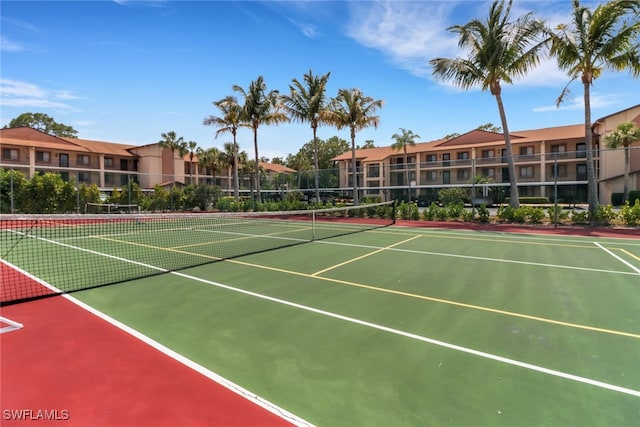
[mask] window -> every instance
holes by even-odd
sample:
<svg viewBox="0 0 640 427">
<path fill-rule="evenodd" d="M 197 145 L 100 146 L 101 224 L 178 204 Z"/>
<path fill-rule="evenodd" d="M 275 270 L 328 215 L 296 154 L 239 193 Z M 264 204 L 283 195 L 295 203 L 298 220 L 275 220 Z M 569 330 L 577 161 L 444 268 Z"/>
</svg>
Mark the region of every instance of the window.
<svg viewBox="0 0 640 427">
<path fill-rule="evenodd" d="M 489 149 L 485 150 L 482 150 L 481 155 L 481 157 L 485 159 L 489 158 L 493 158 L 495 156 L 494 151 L 493 149 Z"/>
<path fill-rule="evenodd" d="M 89 159 L 90 159 L 88 155 L 83 155 L 79 154 L 78 156 L 77 154 L 77 164 L 80 165 L 89 165 L 90 163 Z"/>
<path fill-rule="evenodd" d="M 5 160 L 10 160 L 15 161 L 19 160 L 19 152 L 17 149 L 3 148 L 2 151 L 2 159 Z"/>
<path fill-rule="evenodd" d="M 468 180 L 469 178 L 469 170 L 467 169 L 460 169 L 458 170 L 457 171 L 457 177 L 458 181 L 464 180 Z"/>
<path fill-rule="evenodd" d="M 379 177 L 380 175 L 380 165 L 376 163 L 377 164 L 373 164 L 367 165 L 367 176 L 372 178 Z"/>
<path fill-rule="evenodd" d="M 578 143 L 580 144 L 576 144 L 576 158 L 586 158 L 586 143 Z"/>
<path fill-rule="evenodd" d="M 565 153 L 566 151 L 566 145 L 562 144 L 564 145 L 552 145 L 551 148 L 551 152 L 554 153 Z"/>
<path fill-rule="evenodd" d="M 426 157 L 426 161 L 430 163 L 432 162 L 436 162 L 437 161 L 437 157 L 436 154 L 428 154 Z"/>
<path fill-rule="evenodd" d="M 50 163 L 51 158 L 50 156 L 50 152 L 42 151 L 36 151 L 36 161 L 40 163 Z"/>
<path fill-rule="evenodd" d="M 534 147 L 532 146 L 528 146 L 524 147 L 520 147 L 520 156 L 524 158 L 530 157 L 534 155 Z"/>
<path fill-rule="evenodd" d="M 87 172 L 78 172 L 78 181 L 82 183 L 88 183 L 90 180 L 90 174 Z"/>
<path fill-rule="evenodd" d="M 587 178 L 587 165 L 585 164 L 580 164 L 576 165 L 576 179 L 579 180 L 586 180 Z"/>
<path fill-rule="evenodd" d="M 567 168 L 566 164 L 561 164 L 559 165 L 552 165 L 552 177 L 566 177 L 567 175 Z"/>
<path fill-rule="evenodd" d="M 104 167 L 107 168 L 113 168 L 114 164 L 114 159 L 111 157 L 105 157 L 104 160 Z"/>
<path fill-rule="evenodd" d="M 495 169 L 491 168 L 485 168 L 481 170 L 482 176 L 489 178 L 493 178 L 495 175 Z"/>
<path fill-rule="evenodd" d="M 104 176 L 105 184 L 109 186 L 114 185 L 115 183 L 114 175 L 111 173 L 105 173 Z"/>
<path fill-rule="evenodd" d="M 523 178 L 532 178 L 534 175 L 534 167 L 532 166 L 521 166 L 520 169 L 520 177 Z"/>
<path fill-rule="evenodd" d="M 450 166 L 450 153 L 443 153 L 442 156 L 443 166 Z"/>
<path fill-rule="evenodd" d="M 437 181 L 437 172 L 435 171 L 428 171 L 426 174 L 426 180 L 429 181 Z"/>
<path fill-rule="evenodd" d="M 443 171 L 443 184 L 450 184 L 450 171 Z"/>
<path fill-rule="evenodd" d="M 457 154 L 457 159 L 460 160 L 468 160 L 469 158 L 469 152 L 460 152 L 458 153 Z"/>
</svg>

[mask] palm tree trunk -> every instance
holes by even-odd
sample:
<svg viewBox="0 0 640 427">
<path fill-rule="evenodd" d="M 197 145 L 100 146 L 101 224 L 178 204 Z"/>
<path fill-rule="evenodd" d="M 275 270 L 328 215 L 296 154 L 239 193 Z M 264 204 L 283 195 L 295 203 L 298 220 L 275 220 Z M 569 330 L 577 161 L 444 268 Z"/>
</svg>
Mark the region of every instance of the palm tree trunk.
<svg viewBox="0 0 640 427">
<path fill-rule="evenodd" d="M 519 194 L 517 184 L 517 178 L 515 164 L 509 130 L 505 111 L 500 92 L 499 90 L 494 94 L 498 105 L 499 113 L 504 134 L 506 153 L 509 173 L 510 189 L 510 206 L 516 209 L 519 207 Z"/>
<path fill-rule="evenodd" d="M 258 152 L 257 133 L 257 128 L 254 128 L 254 139 L 255 161 L 254 174 L 255 186 L 257 198 L 257 202 L 261 204 L 261 191 L 260 187 L 259 168 L 259 156 Z"/>
<path fill-rule="evenodd" d="M 316 127 L 313 127 L 313 132 L 314 154 L 314 158 L 315 180 L 316 200 L 319 204 L 320 201 L 319 186 L 319 170 L 318 151 L 318 147 L 316 135 Z"/>
<path fill-rule="evenodd" d="M 357 173 L 356 158 L 355 137 L 355 133 L 352 129 L 351 133 L 352 157 L 352 164 L 353 186 L 353 202 L 354 206 L 358 206 L 359 204 L 358 188 L 357 181 Z"/>
<path fill-rule="evenodd" d="M 625 165 L 624 178 L 623 201 L 627 201 L 629 198 L 629 184 L 628 186 L 630 167 L 630 152 L 629 145 L 624 145 L 624 151 Z"/>
<path fill-rule="evenodd" d="M 586 78 L 583 77 L 584 93 L 585 119 L 585 141 L 586 149 L 587 169 L 588 191 L 588 199 L 590 223 L 594 217 L 598 203 L 597 192 L 597 186 L 594 161 L 593 144 L 592 140 L 591 123 L 590 94 L 590 81 Z"/>
<path fill-rule="evenodd" d="M 405 185 L 409 187 L 408 191 L 409 201 L 411 197 L 411 191 L 409 181 L 409 176 L 408 163 L 407 165 L 408 160 L 407 153 L 406 144 L 403 145 L 404 156 L 404 160 L 405 178 Z"/>
<path fill-rule="evenodd" d="M 233 169 L 234 191 L 234 198 L 236 202 L 239 201 L 239 187 L 238 164 L 238 146 L 236 140 L 236 133 L 234 129 L 233 134 Z"/>
</svg>

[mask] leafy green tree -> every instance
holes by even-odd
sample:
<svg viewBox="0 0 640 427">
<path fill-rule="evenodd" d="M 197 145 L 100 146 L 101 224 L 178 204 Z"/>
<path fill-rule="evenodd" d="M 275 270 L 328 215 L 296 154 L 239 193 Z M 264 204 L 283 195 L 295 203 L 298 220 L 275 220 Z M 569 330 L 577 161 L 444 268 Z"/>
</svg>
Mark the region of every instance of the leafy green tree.
<svg viewBox="0 0 640 427">
<path fill-rule="evenodd" d="M 405 184 L 405 185 L 409 185 L 409 171 L 407 151 L 407 146 L 414 147 L 416 143 L 416 140 L 421 137 L 413 132 L 413 131 L 400 128 L 401 134 L 394 133 L 391 138 L 397 141 L 390 146 L 394 151 L 398 151 L 402 150 L 404 155 Z"/>
<path fill-rule="evenodd" d="M 197 152 L 199 163 L 201 168 L 205 170 L 207 169 L 211 171 L 211 174 L 213 178 L 213 183 L 215 186 L 216 180 L 216 176 L 218 172 L 222 167 L 224 162 L 222 154 L 218 148 L 214 147 L 211 147 L 207 149 L 201 149 Z"/>
<path fill-rule="evenodd" d="M 56 173 L 47 172 L 43 174 L 39 173 L 35 174 L 28 182 L 24 190 L 23 208 L 25 213 L 42 213 L 40 214 L 66 213 L 73 212 L 76 207 L 76 192 L 74 180 L 64 181 L 60 175 Z"/>
<path fill-rule="evenodd" d="M 247 91 L 238 85 L 233 85 L 233 90 L 241 94 L 244 100 L 241 116 L 241 121 L 249 124 L 252 129 L 254 138 L 254 144 L 255 160 L 253 164 L 254 168 L 254 176 L 258 202 L 261 202 L 259 161 L 258 140 L 258 129 L 261 124 L 267 125 L 274 124 L 276 125 L 288 121 L 287 115 L 282 111 L 282 107 L 279 101 L 279 94 L 277 90 L 268 91 L 263 76 L 259 76 L 253 83 L 252 81 Z"/>
<path fill-rule="evenodd" d="M 543 22 L 533 18 L 532 13 L 528 13 L 511 22 L 510 15 L 513 1 L 509 0 L 505 7 L 505 0 L 497 0 L 492 3 L 486 22 L 475 18 L 464 25 L 456 25 L 447 29 L 459 35 L 458 45 L 470 54 L 465 58 L 436 58 L 429 61 L 433 68 L 433 75 L 443 80 L 450 81 L 464 89 L 479 85 L 483 91 L 489 90 L 495 98 L 497 103 L 504 135 L 510 182 L 510 204 L 516 209 L 519 205 L 516 171 L 506 114 L 502 98 L 501 82 L 512 83 L 514 78 L 523 76 L 539 63 L 542 50 L 547 42 L 543 37 L 545 28 Z"/>
<path fill-rule="evenodd" d="M 52 118 L 46 114 L 42 113 L 24 113 L 11 120 L 4 128 L 13 128 L 26 126 L 54 136 L 73 138 L 77 138 L 77 132 L 73 127 L 58 123 Z"/>
<path fill-rule="evenodd" d="M 556 58 L 560 69 L 568 73 L 570 81 L 557 99 L 557 105 L 560 105 L 569 93 L 568 85 L 579 78 L 583 84 L 585 139 L 587 162 L 589 216 L 594 217 L 598 205 L 597 186 L 594 158 L 591 114 L 590 89 L 596 79 L 606 70 L 620 71 L 629 69 L 634 77 L 640 76 L 640 55 L 638 45 L 638 36 L 640 32 L 640 3 L 636 0 L 615 0 L 600 4 L 593 10 L 580 4 L 579 0 L 573 0 L 573 10 L 570 23 L 559 25 L 555 30 L 550 32 L 551 42 L 551 56 Z"/>
<path fill-rule="evenodd" d="M 246 127 L 249 125 L 243 122 L 242 113 L 242 108 L 238 103 L 237 97 L 229 96 L 213 103 L 221 111 L 221 116 L 215 116 L 211 115 L 204 119 L 203 124 L 214 126 L 218 128 L 215 133 L 215 138 L 226 133 L 230 133 L 233 137 L 232 145 L 225 144 L 225 153 L 234 157 L 228 160 L 228 164 L 232 165 L 233 170 L 234 192 L 234 197 L 237 202 L 239 199 L 239 185 L 238 168 L 239 164 L 238 155 L 239 147 L 237 141 L 237 130 L 241 127 Z"/>
<path fill-rule="evenodd" d="M 294 155 L 288 154 L 286 161 L 286 166 L 293 169 L 297 170 L 297 188 L 302 188 L 302 177 L 308 172 L 306 171 L 312 170 L 311 160 L 310 162 L 311 157 L 309 157 L 301 151 Z"/>
<path fill-rule="evenodd" d="M 309 122 L 312 129 L 314 149 L 313 153 L 315 176 L 315 182 L 316 200 L 320 200 L 319 187 L 319 165 L 317 135 L 317 128 L 320 123 L 324 123 L 327 119 L 328 103 L 326 96 L 326 87 L 330 74 L 330 72 L 321 76 L 317 75 L 314 76 L 311 69 L 309 72 L 303 76 L 303 83 L 294 78 L 290 87 L 290 95 L 282 95 L 282 100 L 285 110 L 293 122 Z"/>
<path fill-rule="evenodd" d="M 331 101 L 330 113 L 326 120 L 338 128 L 338 129 L 349 128 L 351 139 L 352 160 L 353 190 L 353 200 L 355 205 L 359 204 L 356 158 L 356 146 L 355 141 L 357 132 L 371 126 L 377 128 L 380 118 L 374 113 L 385 104 L 383 100 L 376 100 L 371 97 L 365 95 L 358 88 L 352 89 L 340 89 L 336 98 Z"/>
<path fill-rule="evenodd" d="M 297 153 L 295 158 L 298 163 L 288 166 L 294 169 L 304 171 L 309 169 L 309 161 L 305 162 L 304 159 L 309 159 L 313 158 L 314 153 L 317 153 L 317 159 L 319 171 L 318 175 L 319 179 L 319 186 L 323 188 L 329 188 L 338 186 L 338 179 L 333 172 L 334 166 L 332 159 L 348 151 L 350 147 L 347 141 L 334 135 L 327 140 L 317 139 L 315 144 L 313 140 L 303 145 Z"/>
<path fill-rule="evenodd" d="M 27 185 L 28 181 L 24 174 L 17 170 L 8 170 L 0 167 L 0 213 L 6 214 L 22 211 L 24 199 L 24 192 Z"/>
<path fill-rule="evenodd" d="M 624 147 L 624 169 L 624 180 L 623 201 L 627 201 L 629 197 L 629 183 L 630 161 L 630 148 L 631 144 L 637 141 L 640 141 L 640 128 L 638 128 L 631 122 L 625 122 L 618 125 L 615 131 L 604 137 L 604 140 L 608 148 L 617 148 L 621 146 Z"/>
</svg>

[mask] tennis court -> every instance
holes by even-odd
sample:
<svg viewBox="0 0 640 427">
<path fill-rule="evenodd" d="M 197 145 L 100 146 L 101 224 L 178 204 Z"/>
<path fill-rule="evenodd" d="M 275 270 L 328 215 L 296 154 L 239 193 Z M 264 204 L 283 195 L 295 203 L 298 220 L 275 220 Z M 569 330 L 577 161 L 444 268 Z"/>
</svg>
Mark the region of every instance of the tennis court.
<svg viewBox="0 0 640 427">
<path fill-rule="evenodd" d="M 193 369 L 214 373 L 246 396 L 254 396 L 284 414 L 287 423 L 325 426 L 512 425 L 635 425 L 640 417 L 640 236 L 614 237 L 533 234 L 393 226 L 383 220 L 360 220 L 347 216 L 339 220 L 313 220 L 313 238 L 308 238 L 309 222 L 285 217 L 238 218 L 209 228 L 173 223 L 160 231 L 142 220 L 136 232 L 105 230 L 100 223 L 75 224 L 71 233 L 52 232 L 65 227 L 41 227 L 44 233 L 27 239 L 25 230 L 3 226 L 3 260 L 41 282 L 33 286 L 72 292 L 71 297 L 180 357 Z M 20 318 L 20 312 L 59 297 L 4 306 L 2 316 Z M 48 258 L 54 252 L 62 257 L 58 268 L 44 268 L 33 258 Z M 23 329 L 2 334 L 3 347 L 31 327 L 26 323 Z M 127 280 L 123 269 L 135 271 L 140 278 Z M 82 290 L 86 281 L 102 286 Z M 202 391 L 191 399 L 202 402 Z M 100 270 L 83 267 L 100 263 Z"/>
</svg>

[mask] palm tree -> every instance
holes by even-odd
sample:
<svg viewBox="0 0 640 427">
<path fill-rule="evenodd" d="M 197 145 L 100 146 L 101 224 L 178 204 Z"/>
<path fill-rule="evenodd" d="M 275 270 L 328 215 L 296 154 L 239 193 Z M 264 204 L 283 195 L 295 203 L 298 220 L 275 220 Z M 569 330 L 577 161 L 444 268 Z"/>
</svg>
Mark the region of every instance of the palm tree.
<svg viewBox="0 0 640 427">
<path fill-rule="evenodd" d="M 181 158 L 187 153 L 186 145 L 182 137 L 177 137 L 176 132 L 174 131 L 169 131 L 169 132 L 161 134 L 162 139 L 158 141 L 159 146 L 164 149 L 164 148 L 168 148 L 171 150 L 172 156 L 171 166 L 172 182 L 175 181 L 175 163 L 174 159 L 175 155 L 175 151 L 178 150 Z"/>
<path fill-rule="evenodd" d="M 588 199 L 590 215 L 593 219 L 598 203 L 597 186 L 594 162 L 590 96 L 590 89 L 595 79 L 599 77 L 605 69 L 620 71 L 630 69 L 634 77 L 640 76 L 640 57 L 638 50 L 637 38 L 640 33 L 640 20 L 637 16 L 640 12 L 640 3 L 636 0 L 615 0 L 598 5 L 593 11 L 580 4 L 579 0 L 573 0 L 573 10 L 570 24 L 561 24 L 551 33 L 551 56 L 556 58 L 560 69 L 566 71 L 571 79 L 557 100 L 557 106 L 561 103 L 569 92 L 568 85 L 580 77 L 584 88 L 585 134 L 585 141 L 587 160 Z"/>
<path fill-rule="evenodd" d="M 377 109 L 382 108 L 384 100 L 376 100 L 363 94 L 359 89 L 340 89 L 336 98 L 331 101 L 330 112 L 327 116 L 327 121 L 335 126 L 339 129 L 346 128 L 350 128 L 352 155 L 353 197 L 354 205 L 359 205 L 356 159 L 356 147 L 355 140 L 357 132 L 371 126 L 377 128 L 380 118 L 374 115 Z"/>
<path fill-rule="evenodd" d="M 451 81 L 465 90 L 478 85 L 484 92 L 488 89 L 496 99 L 504 135 L 510 182 L 510 205 L 516 209 L 519 205 L 515 164 L 505 110 L 502 98 L 501 82 L 512 83 L 514 78 L 523 76 L 539 63 L 542 49 L 547 43 L 541 36 L 545 33 L 542 21 L 534 19 L 532 13 L 528 13 L 513 21 L 509 20 L 513 1 L 509 0 L 506 9 L 504 0 L 497 0 L 492 3 L 486 23 L 476 18 L 464 25 L 451 26 L 448 30 L 459 35 L 458 45 L 469 52 L 468 57 L 451 59 L 443 58 L 432 59 L 430 63 L 433 67 L 433 75 L 444 80 Z"/>
<path fill-rule="evenodd" d="M 327 100 L 325 95 L 327 83 L 330 73 L 320 76 L 314 76 L 311 69 L 308 74 L 303 75 L 304 84 L 294 78 L 290 87 L 290 95 L 283 95 L 282 98 L 285 110 L 291 119 L 295 122 L 309 122 L 313 132 L 314 156 L 315 181 L 316 201 L 320 201 L 319 186 L 319 169 L 318 158 L 317 133 L 317 128 L 319 124 L 326 120 L 327 110 Z"/>
<path fill-rule="evenodd" d="M 216 173 L 220 165 L 221 161 L 221 153 L 216 147 L 212 147 L 205 150 L 201 148 L 198 152 L 198 156 L 199 162 L 202 167 L 211 171 L 213 185 L 217 184 L 216 183 Z"/>
<path fill-rule="evenodd" d="M 238 103 L 237 98 L 233 96 L 228 96 L 220 100 L 212 103 L 223 113 L 221 117 L 210 115 L 204 119 L 203 124 L 208 125 L 217 126 L 218 128 L 215 134 L 215 138 L 224 133 L 231 133 L 233 137 L 233 144 L 236 148 L 233 152 L 234 156 L 232 164 L 234 167 L 233 171 L 234 181 L 234 199 L 238 202 L 239 195 L 238 168 L 237 170 L 238 160 L 237 155 L 238 151 L 237 136 L 237 129 L 247 125 L 241 121 L 242 108 Z M 226 143 L 225 150 L 226 152 Z"/>
<path fill-rule="evenodd" d="M 193 160 L 195 153 L 197 149 L 197 142 L 193 141 L 188 141 L 185 145 L 189 152 L 190 164 L 190 169 L 189 167 L 190 175 L 190 184 L 193 184 Z"/>
<path fill-rule="evenodd" d="M 629 187 L 628 183 L 629 179 L 630 163 L 630 145 L 635 142 L 640 140 L 640 128 L 636 128 L 632 122 L 625 122 L 618 125 L 616 130 L 604 138 L 606 143 L 609 148 L 617 148 L 623 145 L 624 149 L 625 168 L 624 173 L 624 179 L 623 202 L 628 200 L 629 194 Z"/>
<path fill-rule="evenodd" d="M 244 99 L 244 105 L 242 106 L 241 121 L 249 124 L 253 131 L 254 137 L 254 150 L 255 154 L 254 171 L 255 186 L 257 194 L 257 201 L 261 203 L 261 198 L 259 172 L 259 158 L 257 132 L 260 124 L 278 124 L 288 121 L 287 117 L 281 110 L 281 105 L 279 102 L 279 94 L 277 90 L 272 90 L 267 93 L 267 87 L 263 77 L 259 76 L 256 80 L 251 83 L 247 91 L 237 85 L 233 85 L 233 90 L 241 94 Z"/>
<path fill-rule="evenodd" d="M 396 151 L 403 150 L 404 156 L 405 181 L 405 185 L 409 185 L 409 174 L 407 152 L 407 146 L 413 147 L 416 143 L 416 139 L 422 138 L 418 135 L 413 133 L 413 131 L 400 128 L 402 134 L 393 133 L 392 138 L 397 141 L 391 145 L 391 148 Z"/>
<path fill-rule="evenodd" d="M 231 167 L 232 171 L 234 186 L 234 198 L 237 202 L 239 199 L 238 162 L 239 160 L 238 155 L 239 147 L 237 143 L 233 142 L 226 142 L 223 146 L 223 150 L 221 154 L 223 163 L 227 167 Z M 229 183 L 228 187 L 231 188 L 231 183 Z"/>
</svg>

